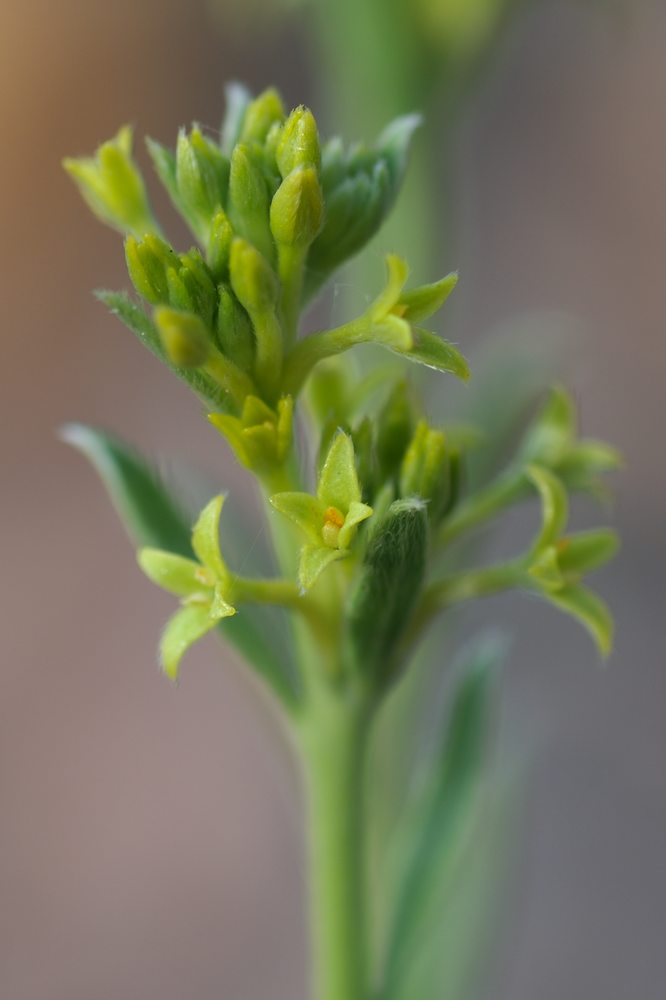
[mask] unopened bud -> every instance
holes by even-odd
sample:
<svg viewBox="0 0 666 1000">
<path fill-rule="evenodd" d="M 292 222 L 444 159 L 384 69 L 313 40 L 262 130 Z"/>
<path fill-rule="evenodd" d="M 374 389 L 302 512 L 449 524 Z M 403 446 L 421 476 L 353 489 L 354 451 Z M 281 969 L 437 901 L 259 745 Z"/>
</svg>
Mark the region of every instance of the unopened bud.
<svg viewBox="0 0 666 1000">
<path fill-rule="evenodd" d="M 273 250 L 268 221 L 269 209 L 269 191 L 262 169 L 248 146 L 239 143 L 233 150 L 229 183 L 228 213 L 235 232 L 251 242 L 263 253 L 270 257 Z"/>
<path fill-rule="evenodd" d="M 204 137 L 196 126 L 188 136 L 183 129 L 179 134 L 176 152 L 176 178 L 180 200 L 196 233 L 205 243 L 213 216 L 224 203 L 229 176 L 229 165 L 227 160 L 216 146 Z"/>
<path fill-rule="evenodd" d="M 297 167 L 283 181 L 272 200 L 270 211 L 270 225 L 272 234 L 277 244 L 306 248 L 311 244 L 321 229 L 324 216 L 324 200 L 317 172 L 313 167 Z"/>
<path fill-rule="evenodd" d="M 298 166 L 311 165 L 318 169 L 321 161 L 320 147 L 317 127 L 315 119 L 310 110 L 304 106 L 300 106 L 292 111 L 284 125 L 281 133 L 276 152 L 277 164 L 283 179 Z"/>
<path fill-rule="evenodd" d="M 182 312 L 168 307 L 161 306 L 155 309 L 153 317 L 163 345 L 169 359 L 176 367 L 195 368 L 202 366 L 206 361 L 210 352 L 210 347 L 208 333 L 201 319 L 193 313 Z"/>
<path fill-rule="evenodd" d="M 260 143 L 264 142 L 272 125 L 283 121 L 285 116 L 284 108 L 279 93 L 273 88 L 268 88 L 248 105 L 244 117 L 240 138 L 241 143 L 255 141 Z"/>
<path fill-rule="evenodd" d="M 207 255 L 208 263 L 215 280 L 219 281 L 228 271 L 230 250 L 233 237 L 233 229 L 224 211 L 220 209 L 213 218 L 211 225 L 208 243 L 208 251 Z"/>
<path fill-rule="evenodd" d="M 275 273 L 266 259 L 253 245 L 246 240 L 236 236 L 232 242 L 230 257 L 230 275 L 232 288 L 240 303 L 250 314 L 264 314 L 275 309 L 278 300 L 279 288 Z"/>
<path fill-rule="evenodd" d="M 217 318 L 217 339 L 221 351 L 243 370 L 247 372 L 251 372 L 254 358 L 254 335 L 251 322 L 247 314 L 236 297 L 227 285 L 221 284 L 219 288 L 219 302 Z"/>
<path fill-rule="evenodd" d="M 143 298 L 154 305 L 168 302 L 168 284 L 166 274 L 167 269 L 178 264 L 178 259 L 175 253 L 163 240 L 155 236 L 147 236 L 141 242 L 132 236 L 128 236 L 125 242 L 125 257 L 129 275 L 136 290 Z"/>
</svg>

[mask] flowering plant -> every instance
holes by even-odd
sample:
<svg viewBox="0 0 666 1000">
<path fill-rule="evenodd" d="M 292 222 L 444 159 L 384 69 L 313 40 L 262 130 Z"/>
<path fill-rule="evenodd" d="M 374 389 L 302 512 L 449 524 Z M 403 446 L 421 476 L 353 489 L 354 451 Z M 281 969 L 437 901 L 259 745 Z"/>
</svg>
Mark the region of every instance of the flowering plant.
<svg viewBox="0 0 666 1000">
<path fill-rule="evenodd" d="M 386 258 L 386 281 L 362 314 L 335 328 L 308 332 L 302 314 L 333 273 L 373 237 L 395 201 L 404 172 L 416 116 L 395 120 L 372 146 L 345 147 L 338 138 L 321 145 L 315 118 L 304 106 L 287 113 L 274 89 L 254 99 L 239 86 L 232 87 L 220 140 L 195 127 L 180 132 L 175 151 L 147 140 L 155 171 L 197 243 L 183 253 L 171 247 L 154 215 L 126 125 L 90 159 L 66 160 L 65 166 L 97 216 L 124 234 L 126 263 L 135 294 L 101 291 L 98 296 L 138 338 L 192 390 L 210 421 L 254 480 L 263 499 L 279 573 L 271 576 L 244 576 L 224 556 L 224 494 L 213 496 L 191 527 L 177 500 L 147 462 L 115 438 L 91 428 L 72 424 L 62 433 L 96 464 L 138 548 L 138 563 L 148 578 L 180 600 L 159 641 L 159 659 L 166 676 L 176 680 L 189 647 L 215 628 L 236 648 L 279 705 L 301 757 L 308 791 L 315 996 L 320 1000 L 397 1000 L 412 997 L 419 913 L 437 819 L 474 782 L 490 688 L 490 665 L 479 656 L 459 682 L 444 743 L 446 768 L 404 850 L 406 860 L 387 894 L 385 928 L 372 923 L 365 855 L 368 749 L 373 723 L 389 692 L 409 670 L 416 649 L 434 620 L 462 601 L 516 587 L 538 596 L 582 622 L 604 656 L 611 648 L 612 616 L 583 579 L 612 556 L 618 542 L 608 528 L 568 533 L 568 493 L 601 490 L 600 475 L 618 465 L 617 453 L 603 442 L 578 438 L 573 401 L 562 387 L 553 388 L 506 469 L 477 489 L 469 489 L 464 475 L 475 437 L 454 427 L 434 427 L 399 364 L 377 365 L 363 377 L 344 356 L 361 344 L 465 382 L 469 365 L 458 348 L 422 326 L 443 306 L 456 285 L 457 275 L 408 288 L 408 265 L 393 253 Z M 508 508 L 532 497 L 541 505 L 541 526 L 522 554 L 495 565 L 469 566 L 456 543 Z M 265 614 L 276 608 L 287 627 L 287 643 L 274 642 Z"/>
</svg>

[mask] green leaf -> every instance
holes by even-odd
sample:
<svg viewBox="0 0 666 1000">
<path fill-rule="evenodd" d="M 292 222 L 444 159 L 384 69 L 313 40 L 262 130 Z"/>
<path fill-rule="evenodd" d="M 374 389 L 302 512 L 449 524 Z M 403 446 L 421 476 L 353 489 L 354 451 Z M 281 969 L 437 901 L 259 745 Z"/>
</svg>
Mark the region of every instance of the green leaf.
<svg viewBox="0 0 666 1000">
<path fill-rule="evenodd" d="M 404 351 L 393 349 L 395 353 L 407 359 L 439 371 L 453 374 L 464 381 L 468 380 L 470 376 L 469 366 L 464 356 L 454 345 L 432 333 L 416 327 L 412 327 L 413 345 L 410 349 Z"/>
<path fill-rule="evenodd" d="M 413 815 L 397 861 L 398 878 L 389 931 L 384 950 L 383 987 L 380 991 L 381 1000 L 431 1000 L 431 995 L 414 990 L 414 976 L 419 974 L 424 957 L 436 958 L 437 982 L 450 976 L 449 962 L 458 962 L 459 940 L 451 940 L 437 933 L 450 902 L 445 891 L 471 819 L 485 770 L 488 735 L 497 693 L 496 671 L 503 654 L 503 646 L 486 642 L 473 651 L 471 659 L 456 686 L 441 748 L 435 762 L 426 800 Z M 459 909 L 450 915 L 455 920 Z M 470 881 L 466 877 L 463 892 Z M 436 943 L 434 955 L 430 946 Z M 440 994 L 433 991 L 432 1000 Z"/>
<path fill-rule="evenodd" d="M 607 657 L 611 653 L 613 638 L 613 620 L 611 612 L 605 603 L 594 593 L 584 586 L 572 584 L 556 591 L 550 592 L 545 595 L 550 602 L 579 621 L 588 631 L 591 635 L 603 657 Z"/>
<path fill-rule="evenodd" d="M 323 505 L 336 508 L 346 515 L 352 503 L 361 501 L 361 491 L 357 475 L 353 443 L 350 436 L 340 431 L 335 436 L 329 449 L 319 476 L 317 487 L 317 496 Z"/>
<path fill-rule="evenodd" d="M 212 580 L 208 583 L 202 580 L 202 568 L 198 563 L 191 559 L 159 549 L 151 548 L 141 548 L 136 556 L 139 566 L 152 582 L 171 593 L 183 597 L 204 593 L 212 584 Z"/>
<path fill-rule="evenodd" d="M 160 642 L 160 663 L 165 674 L 172 680 L 177 680 L 180 662 L 186 651 L 216 625 L 216 619 L 210 615 L 210 606 L 206 604 L 192 604 L 180 608 L 169 620 L 163 632 Z"/>
<path fill-rule="evenodd" d="M 372 532 L 357 581 L 349 597 L 345 618 L 345 642 L 350 662 L 354 664 L 357 673 L 372 685 L 384 687 L 392 681 L 400 664 L 397 659 L 398 642 L 410 618 L 420 593 L 425 571 L 428 534 L 426 504 L 416 499 L 396 500 Z"/>
<path fill-rule="evenodd" d="M 549 471 L 536 465 L 530 465 L 526 470 L 530 479 L 537 489 L 541 497 L 542 519 L 542 528 L 533 545 L 532 552 L 537 553 L 556 542 L 560 537 L 566 526 L 568 515 L 568 504 L 566 492 L 560 480 Z"/>
<path fill-rule="evenodd" d="M 80 424 L 67 424 L 60 430 L 60 438 L 81 452 L 91 463 L 99 475 L 132 542 L 136 547 L 143 546 L 166 550 L 182 556 L 191 556 L 190 531 L 185 516 L 171 497 L 155 472 L 139 454 L 115 437 L 101 430 Z"/>
<path fill-rule="evenodd" d="M 171 497 L 151 466 L 135 451 L 113 436 L 102 431 L 79 424 L 69 424 L 60 431 L 61 438 L 83 453 L 97 471 L 134 546 L 157 548 L 191 558 L 193 554 L 189 521 Z M 285 704 L 292 705 L 297 697 L 288 668 L 277 653 L 261 609 L 247 606 L 241 613 L 224 623 L 223 636 L 253 666 Z"/>
</svg>

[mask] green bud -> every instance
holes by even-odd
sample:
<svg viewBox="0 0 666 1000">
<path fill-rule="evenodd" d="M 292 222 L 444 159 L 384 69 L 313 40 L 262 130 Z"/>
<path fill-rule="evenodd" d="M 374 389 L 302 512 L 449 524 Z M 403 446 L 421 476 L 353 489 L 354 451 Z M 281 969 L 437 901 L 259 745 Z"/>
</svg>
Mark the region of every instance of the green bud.
<svg viewBox="0 0 666 1000">
<path fill-rule="evenodd" d="M 212 220 L 208 242 L 207 255 L 208 264 L 215 280 L 219 281 L 228 273 L 230 249 L 233 236 L 233 229 L 224 211 L 220 209 Z"/>
<path fill-rule="evenodd" d="M 217 318 L 217 339 L 221 351 L 247 373 L 251 372 L 254 360 L 255 347 L 252 324 L 247 314 L 229 287 L 223 283 L 218 288 L 219 302 Z"/>
<path fill-rule="evenodd" d="M 201 367 L 209 357 L 210 345 L 208 333 L 202 321 L 197 315 L 159 305 L 154 311 L 153 316 L 160 338 L 169 359 L 176 367 L 191 368 Z"/>
<path fill-rule="evenodd" d="M 275 273 L 266 259 L 250 242 L 237 236 L 232 242 L 230 257 L 230 275 L 233 291 L 241 304 L 251 316 L 255 314 L 262 315 L 275 310 L 278 301 L 279 289 Z"/>
<path fill-rule="evenodd" d="M 229 163 L 218 148 L 203 136 L 198 127 L 194 127 L 189 135 L 182 129 L 179 134 L 176 152 L 176 178 L 180 200 L 195 233 L 203 243 L 207 243 L 212 218 L 224 204 L 229 178 Z"/>
<path fill-rule="evenodd" d="M 366 502 L 371 502 L 375 491 L 376 469 L 376 460 L 373 424 L 369 416 L 365 416 L 352 433 L 352 437 L 356 459 L 357 472 L 362 491 L 362 499 Z"/>
<path fill-rule="evenodd" d="M 276 161 L 282 177 L 285 178 L 298 166 L 310 165 L 319 168 L 321 157 L 318 133 L 316 122 L 310 110 L 304 106 L 300 106 L 292 111 L 283 127 L 276 151 Z"/>
<path fill-rule="evenodd" d="M 131 233 L 138 237 L 160 231 L 150 208 L 142 176 L 132 157 L 132 128 L 127 125 L 122 127 L 114 138 L 100 146 L 93 158 L 65 159 L 63 165 L 78 187 L 83 197 L 95 215 L 102 221 L 123 233 Z"/>
<path fill-rule="evenodd" d="M 350 662 L 354 663 L 359 674 L 375 685 L 383 687 L 393 679 L 400 665 L 397 653 L 399 641 L 410 619 L 420 593 L 425 573 L 428 535 L 426 505 L 419 498 L 394 501 L 372 533 L 356 584 L 350 596 L 346 616 L 345 638 Z"/>
<path fill-rule="evenodd" d="M 324 205 L 323 196 L 316 169 L 304 166 L 294 169 L 283 181 L 273 198 L 270 208 L 270 226 L 273 237 L 278 244 L 305 249 L 312 243 L 322 227 L 324 216 Z"/>
<path fill-rule="evenodd" d="M 254 141 L 260 143 L 264 142 L 271 128 L 276 123 L 281 123 L 286 116 L 280 95 L 274 88 L 268 88 L 247 106 L 240 135 L 240 141 L 245 143 Z"/>
<path fill-rule="evenodd" d="M 178 265 L 178 259 L 174 251 L 159 237 L 151 235 L 140 241 L 129 235 L 125 242 L 125 257 L 129 275 L 138 294 L 154 305 L 168 302 L 169 298 L 168 285 L 166 273 L 167 269 Z"/>
<path fill-rule="evenodd" d="M 200 251 L 196 248 L 191 248 L 187 253 L 180 255 L 180 277 L 187 288 L 195 311 L 203 320 L 208 327 L 212 326 L 214 314 L 217 304 L 217 289 L 210 271 L 204 260 Z"/>
<path fill-rule="evenodd" d="M 231 159 L 231 168 L 229 182 L 228 215 L 235 232 L 252 243 L 267 257 L 272 257 L 273 247 L 268 221 L 270 201 L 267 183 L 261 167 L 249 147 L 243 144 L 235 146 Z"/>
<path fill-rule="evenodd" d="M 400 474 L 400 493 L 404 496 L 418 496 L 429 502 L 428 513 L 433 524 L 437 524 L 445 509 L 449 498 L 450 482 L 450 470 L 444 433 L 429 427 L 424 421 L 420 421 L 403 459 Z"/>
</svg>

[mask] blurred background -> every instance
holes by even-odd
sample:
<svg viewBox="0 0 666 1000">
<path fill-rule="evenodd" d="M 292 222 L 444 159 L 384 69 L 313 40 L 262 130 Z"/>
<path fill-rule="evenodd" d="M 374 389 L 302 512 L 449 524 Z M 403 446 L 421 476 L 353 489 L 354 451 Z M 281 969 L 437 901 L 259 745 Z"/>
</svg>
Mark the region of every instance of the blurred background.
<svg viewBox="0 0 666 1000">
<path fill-rule="evenodd" d="M 617 617 L 617 651 L 603 669 L 583 631 L 545 606 L 507 598 L 489 602 L 465 625 L 510 623 L 514 638 L 504 682 L 498 752 L 519 763 L 525 782 L 511 881 L 486 981 L 476 999 L 661 1000 L 666 993 L 666 727 L 664 382 L 666 373 L 663 303 L 666 250 L 666 8 L 661 0 L 526 0 L 522 3 L 376 0 L 304 3 L 149 0 L 3 0 L 0 42 L 2 278 L 2 637 L 0 719 L 0 997 L 4 1000 L 214 1000 L 305 1000 L 307 993 L 303 847 L 298 776 L 272 715 L 234 659 L 206 641 L 191 654 L 178 690 L 165 683 L 154 666 L 157 634 L 172 604 L 135 571 L 133 553 L 99 483 L 82 458 L 57 441 L 56 428 L 73 418 L 107 427 L 159 458 L 162 469 L 179 456 L 218 485 L 248 488 L 192 399 L 91 296 L 93 287 L 127 287 L 120 240 L 90 217 L 60 167 L 61 157 L 89 152 L 127 120 L 164 143 L 193 118 L 215 129 L 221 119 L 223 83 L 239 78 L 256 91 L 275 82 L 288 104 L 309 103 L 330 131 L 369 139 L 392 114 L 421 105 L 428 113 L 398 221 L 336 289 L 332 310 L 381 279 L 380 249 L 405 250 L 420 281 L 459 267 L 462 279 L 446 318 L 446 333 L 474 358 L 499 358 L 509 329 L 520 352 L 543 368 L 551 355 L 582 403 L 583 431 L 615 442 L 628 458 L 610 517 L 623 536 L 623 552 L 599 582 Z"/>
</svg>

